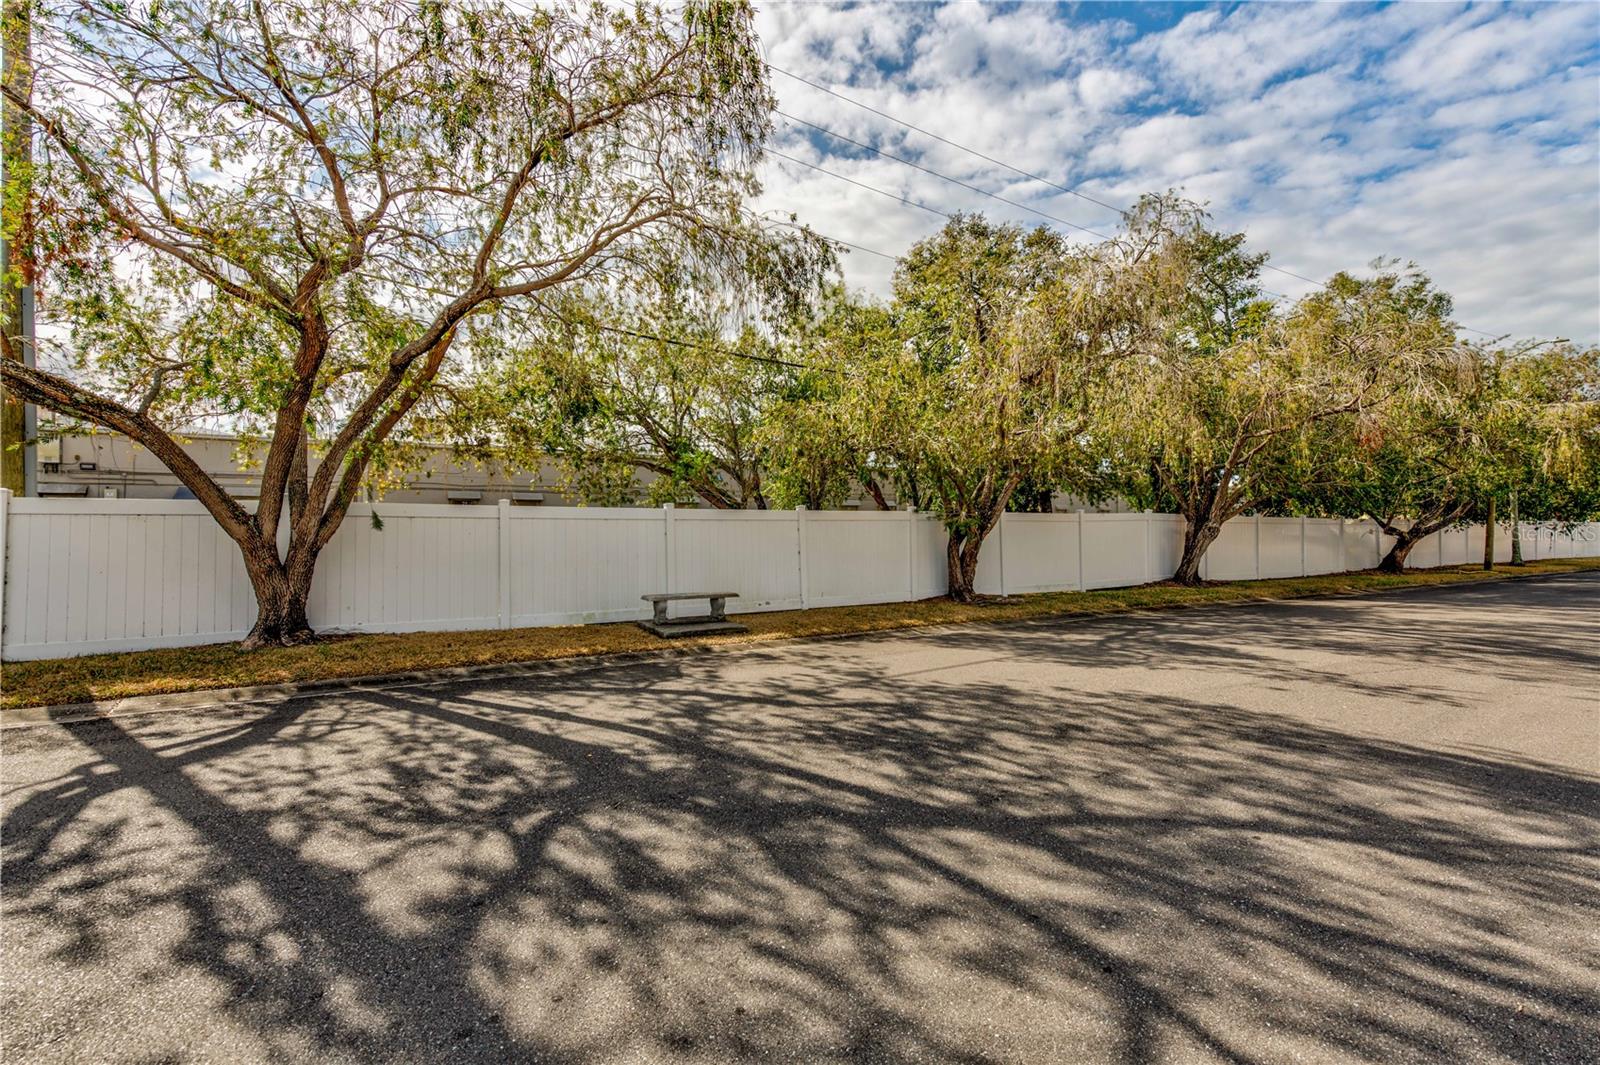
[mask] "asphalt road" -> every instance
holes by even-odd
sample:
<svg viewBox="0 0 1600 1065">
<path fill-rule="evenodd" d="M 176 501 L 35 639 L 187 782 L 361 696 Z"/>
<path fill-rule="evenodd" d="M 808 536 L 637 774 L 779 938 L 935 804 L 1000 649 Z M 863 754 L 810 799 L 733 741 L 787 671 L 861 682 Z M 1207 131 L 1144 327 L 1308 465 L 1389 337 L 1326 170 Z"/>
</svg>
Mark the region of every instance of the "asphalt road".
<svg viewBox="0 0 1600 1065">
<path fill-rule="evenodd" d="M 1397 595 L 813 643 L 533 678 L 315 697 L 274 709 L 198 712 L 5 734 L 2 1030 L 5 1062 L 1213 1062 L 1600 1062 L 1600 573 Z"/>
</svg>

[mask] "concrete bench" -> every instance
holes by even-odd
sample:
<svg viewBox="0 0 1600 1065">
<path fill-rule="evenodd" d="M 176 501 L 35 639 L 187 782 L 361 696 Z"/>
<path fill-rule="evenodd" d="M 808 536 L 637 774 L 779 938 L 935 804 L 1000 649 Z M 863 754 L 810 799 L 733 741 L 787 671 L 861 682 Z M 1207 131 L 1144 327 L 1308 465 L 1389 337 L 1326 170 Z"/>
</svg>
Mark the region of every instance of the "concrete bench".
<svg viewBox="0 0 1600 1065">
<path fill-rule="evenodd" d="M 723 632 L 745 632 L 747 627 L 728 621 L 726 614 L 726 599 L 738 598 L 738 593 L 722 592 L 685 592 L 681 593 L 661 593 L 642 595 L 641 599 L 652 604 L 653 616 L 651 620 L 639 622 L 642 627 L 661 637 L 684 636 Z M 676 601 L 701 599 L 709 601 L 710 611 L 707 615 L 669 619 L 667 615 L 668 603 Z"/>
</svg>

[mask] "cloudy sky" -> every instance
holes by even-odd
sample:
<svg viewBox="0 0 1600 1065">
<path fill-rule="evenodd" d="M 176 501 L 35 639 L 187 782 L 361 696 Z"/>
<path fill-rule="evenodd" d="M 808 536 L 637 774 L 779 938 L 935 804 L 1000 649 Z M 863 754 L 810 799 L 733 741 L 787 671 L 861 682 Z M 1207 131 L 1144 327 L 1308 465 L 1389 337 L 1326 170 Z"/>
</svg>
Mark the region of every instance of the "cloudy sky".
<svg viewBox="0 0 1600 1065">
<path fill-rule="evenodd" d="M 1244 231 L 1279 267 L 1314 279 L 1385 256 L 1416 260 L 1456 297 L 1459 322 L 1492 333 L 1600 339 L 1600 4 L 1528 3 L 1495 6 L 1312 4 L 847 4 L 759 1 L 761 36 L 781 105 L 774 151 L 941 211 L 974 210 L 1033 224 L 1043 219 L 820 132 L 804 121 L 1086 228 L 1107 232 L 1117 213 L 1099 204 L 1127 205 L 1142 191 L 1178 187 L 1209 204 L 1219 224 Z M 945 219 L 773 154 L 764 167 L 763 209 L 793 214 L 820 232 L 876 251 L 898 254 Z M 892 260 L 856 250 L 844 258 L 850 283 L 885 293 Z M 1050 182 L 1034 180 L 861 108 L 788 75 L 795 75 Z M 1265 286 L 1293 297 L 1311 287 L 1294 277 L 1268 272 Z"/>
</svg>

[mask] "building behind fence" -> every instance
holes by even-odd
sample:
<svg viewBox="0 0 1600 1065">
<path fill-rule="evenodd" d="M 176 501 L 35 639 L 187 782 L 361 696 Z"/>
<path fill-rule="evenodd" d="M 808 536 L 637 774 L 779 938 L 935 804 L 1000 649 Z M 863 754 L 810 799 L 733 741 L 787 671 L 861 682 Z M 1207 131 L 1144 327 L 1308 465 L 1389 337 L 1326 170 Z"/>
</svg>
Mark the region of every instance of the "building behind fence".
<svg viewBox="0 0 1600 1065">
<path fill-rule="evenodd" d="M 649 615 L 641 594 L 678 591 L 738 591 L 731 610 L 756 611 L 908 601 L 946 592 L 945 533 L 938 520 L 911 512 L 724 511 L 626 508 L 521 508 L 504 501 L 497 506 L 383 505 L 381 530 L 370 521 L 372 507 L 357 503 L 320 559 L 309 607 L 312 626 L 324 631 L 369 632 L 478 629 L 631 620 Z M 199 503 L 190 501 L 10 499 L 0 492 L 0 555 L 5 565 L 0 656 L 14 660 L 240 640 L 254 622 L 254 598 L 237 549 Z M 1169 577 L 1179 561 L 1184 521 L 1165 514 L 1007 513 L 982 549 L 976 584 L 983 594 L 1008 594 L 1131 586 Z M 1298 576 L 1372 568 L 1393 543 L 1369 521 L 1245 517 L 1229 522 L 1203 562 L 1202 577 L 1223 580 Z M 1524 553 L 1529 559 L 1600 555 L 1600 522 L 1567 529 L 1523 525 Z M 1467 526 L 1429 536 L 1411 551 L 1409 565 L 1428 568 L 1482 560 L 1483 528 Z M 1496 533 L 1497 560 L 1510 560 L 1509 526 Z"/>
</svg>

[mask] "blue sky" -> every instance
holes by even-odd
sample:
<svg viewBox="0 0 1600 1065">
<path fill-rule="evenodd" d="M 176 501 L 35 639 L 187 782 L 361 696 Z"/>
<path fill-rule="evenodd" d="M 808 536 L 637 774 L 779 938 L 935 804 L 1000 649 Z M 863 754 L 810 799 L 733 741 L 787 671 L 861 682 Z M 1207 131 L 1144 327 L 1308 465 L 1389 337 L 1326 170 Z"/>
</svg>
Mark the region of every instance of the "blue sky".
<svg viewBox="0 0 1600 1065">
<path fill-rule="evenodd" d="M 1316 279 L 1385 256 L 1416 260 L 1455 296 L 1461 323 L 1494 332 L 1600 341 L 1600 5 L 1587 3 L 1455 4 L 868 4 L 762 3 L 758 22 L 770 63 L 993 157 L 1113 205 L 1127 204 L 1144 191 L 1178 187 L 1209 204 L 1219 224 L 1244 231 L 1279 266 Z M 783 111 L 1082 226 L 1115 224 L 1111 211 L 888 121 L 777 73 L 772 79 Z M 773 156 L 765 165 L 762 207 L 795 215 L 825 234 L 894 254 L 943 224 L 938 217 Z M 1041 219 L 779 118 L 776 150 L 945 211 L 974 210 L 1029 223 Z M 886 292 L 891 261 L 857 251 L 846 256 L 846 277 L 867 291 Z M 1267 287 L 1294 296 L 1310 287 L 1288 276 L 1268 274 Z"/>
</svg>

